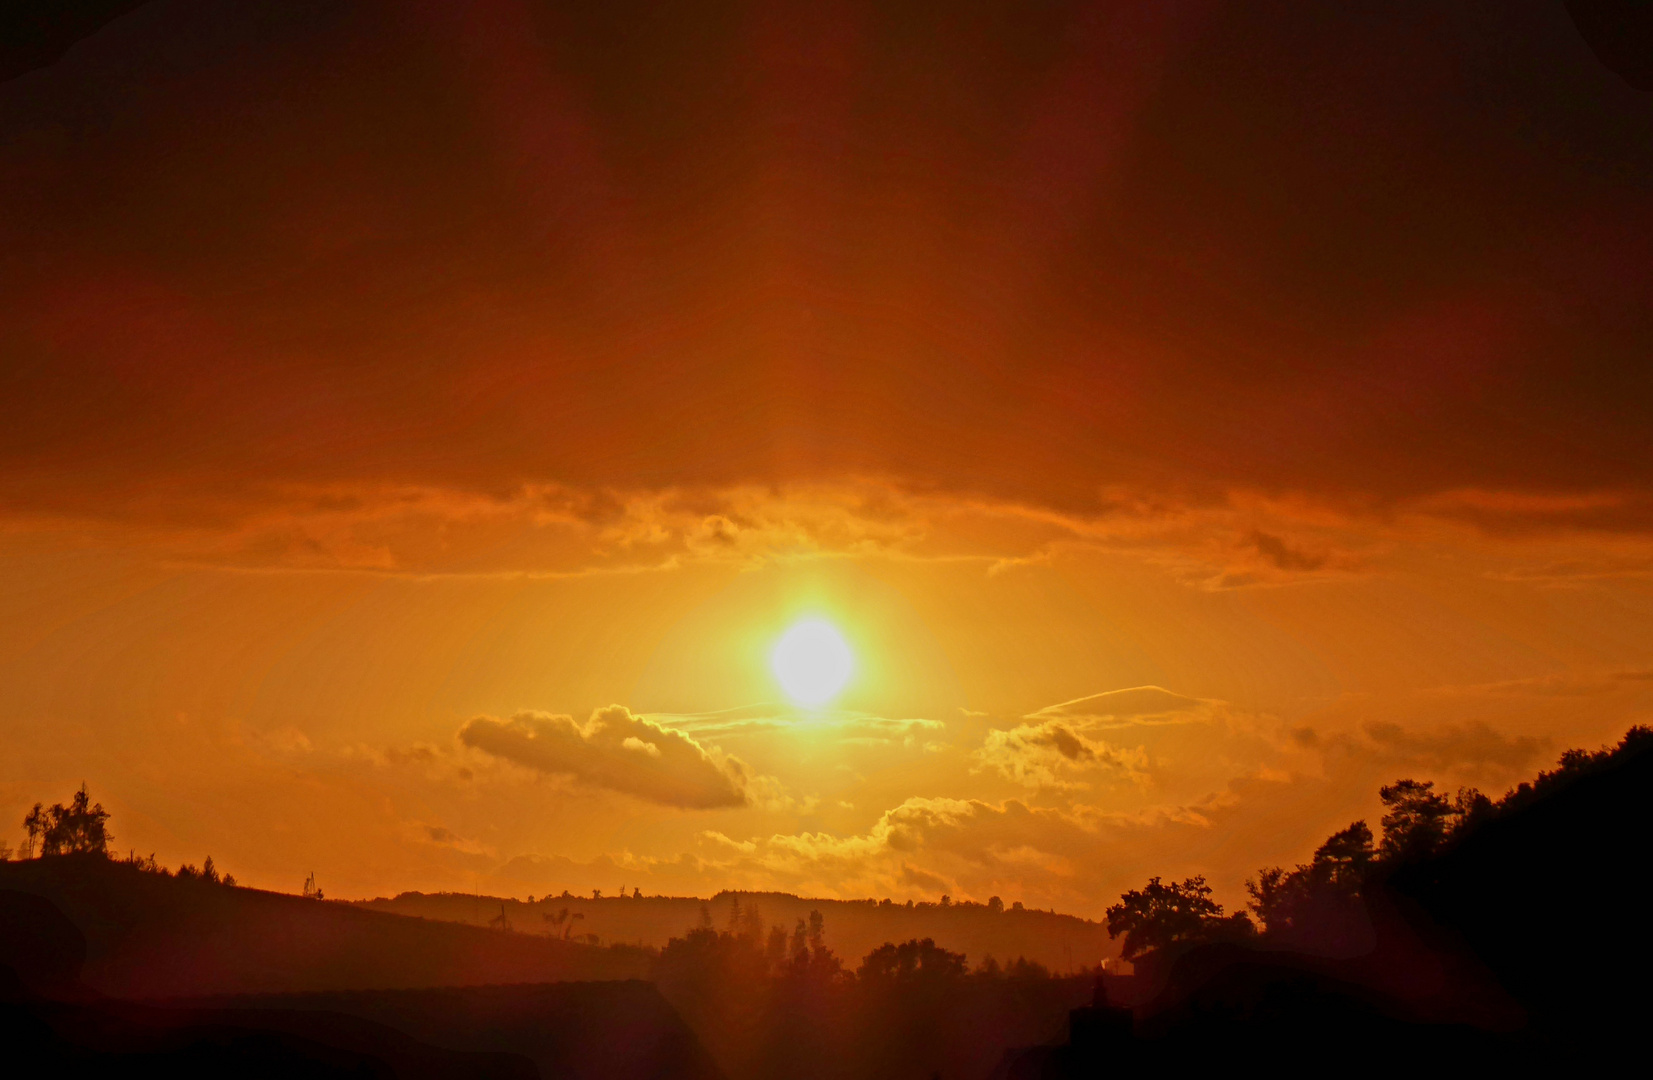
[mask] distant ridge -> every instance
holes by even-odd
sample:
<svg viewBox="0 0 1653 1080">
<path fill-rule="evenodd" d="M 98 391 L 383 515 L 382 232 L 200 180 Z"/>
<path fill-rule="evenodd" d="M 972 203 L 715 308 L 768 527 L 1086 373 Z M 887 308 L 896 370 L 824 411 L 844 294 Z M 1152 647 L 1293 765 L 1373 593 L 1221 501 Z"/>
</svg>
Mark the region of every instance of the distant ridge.
<svg viewBox="0 0 1653 1080">
<path fill-rule="evenodd" d="M 1120 953 L 1102 923 L 1067 914 L 1029 909 L 995 909 L 976 903 L 885 904 L 877 901 L 810 898 L 785 893 L 724 891 L 706 899 L 691 897 L 609 897 L 547 896 L 530 904 L 517 898 L 457 893 L 408 893 L 355 903 L 362 909 L 484 926 L 503 912 L 516 930 L 578 939 L 593 934 L 601 941 L 658 948 L 698 923 L 703 907 L 717 928 L 724 929 L 737 901 L 743 910 L 755 904 L 762 919 L 787 931 L 816 909 L 824 916 L 827 943 L 851 969 L 866 954 L 883 943 L 928 937 L 944 948 L 965 953 L 973 965 L 990 955 L 1003 962 L 1022 956 L 1058 972 L 1088 970 Z"/>
</svg>

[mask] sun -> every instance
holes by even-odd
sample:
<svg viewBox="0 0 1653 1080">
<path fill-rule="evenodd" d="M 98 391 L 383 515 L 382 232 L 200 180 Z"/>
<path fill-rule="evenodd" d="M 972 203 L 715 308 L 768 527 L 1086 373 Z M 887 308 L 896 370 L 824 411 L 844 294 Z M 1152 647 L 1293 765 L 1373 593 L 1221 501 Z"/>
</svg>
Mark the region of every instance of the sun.
<svg viewBox="0 0 1653 1080">
<path fill-rule="evenodd" d="M 831 624 L 821 619 L 806 619 L 795 624 L 784 633 L 776 644 L 770 656 L 772 671 L 786 693 L 795 703 L 809 707 L 820 706 L 835 697 L 848 682 L 854 667 L 854 659 L 848 644 Z"/>
</svg>

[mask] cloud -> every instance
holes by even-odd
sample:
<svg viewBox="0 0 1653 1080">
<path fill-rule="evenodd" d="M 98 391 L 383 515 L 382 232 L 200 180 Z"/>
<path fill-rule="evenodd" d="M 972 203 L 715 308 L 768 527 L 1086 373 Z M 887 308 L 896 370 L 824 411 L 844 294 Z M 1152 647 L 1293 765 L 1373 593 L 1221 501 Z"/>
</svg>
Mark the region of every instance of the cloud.
<svg viewBox="0 0 1653 1080">
<path fill-rule="evenodd" d="M 431 745 L 417 743 L 407 747 L 390 746 L 382 750 L 382 757 L 387 763 L 396 765 L 415 764 L 428 764 L 438 760 L 439 750 Z"/>
<path fill-rule="evenodd" d="M 1111 487 L 1089 505 L 1055 508 L 1028 498 L 994 497 L 890 480 L 842 477 L 767 484 L 604 485 L 335 482 L 251 482 L 213 486 L 148 482 L 125 493 L 96 492 L 60 505 L 17 500 L 0 489 L 0 532 L 73 535 L 75 543 L 146 552 L 174 561 L 238 572 L 371 574 L 424 578 L 556 578 L 670 572 L 691 565 L 760 565 L 816 559 L 856 559 L 977 564 L 988 577 L 1100 554 L 1136 560 L 1194 590 L 1289 587 L 1337 577 L 1380 575 L 1439 544 L 1460 552 L 1475 572 L 1502 579 L 1558 582 L 1646 574 L 1653 568 L 1653 500 L 1628 492 L 1535 495 L 1510 491 L 1458 490 L 1390 501 L 1331 495 L 1280 497 L 1240 487 L 1194 494 Z"/>
<path fill-rule="evenodd" d="M 946 893 L 954 888 L 946 879 L 940 876 L 903 863 L 900 879 L 901 884 L 927 892 Z"/>
<path fill-rule="evenodd" d="M 565 776 L 662 805 L 693 809 L 746 806 L 752 777 L 742 761 L 705 748 L 690 737 L 635 715 L 623 706 L 615 705 L 595 711 L 583 726 L 568 716 L 532 711 L 519 712 L 507 720 L 479 716 L 465 724 L 457 735 L 462 744 L 544 774 Z"/>
<path fill-rule="evenodd" d="M 1506 537 L 1575 533 L 1630 534 L 1644 536 L 1653 531 L 1653 497 L 1641 490 L 1582 490 L 1559 493 L 1476 489 L 1456 489 L 1420 499 L 1415 504 L 1417 512 L 1467 524 L 1490 535 Z"/>
<path fill-rule="evenodd" d="M 932 899 L 941 892 L 982 901 L 992 895 L 1096 915 L 1123 889 L 1138 885 L 1150 875 L 1206 874 L 1216 883 L 1225 903 L 1240 902 L 1239 882 L 1259 865 L 1306 857 L 1327 831 L 1353 817 L 1371 814 L 1378 778 L 1361 778 L 1352 788 L 1347 767 L 1334 776 L 1318 776 L 1254 766 L 1188 796 L 1133 787 L 1130 810 L 1113 797 L 1087 804 L 1034 805 L 1029 801 L 911 795 L 851 832 L 808 831 L 745 836 L 704 829 L 690 850 L 656 854 L 621 852 L 583 864 L 559 857 L 522 856 L 501 867 L 499 874 L 534 892 L 553 886 L 609 887 L 621 879 L 642 885 L 646 892 L 702 893 L 723 888 L 775 890 L 832 897 L 908 896 Z M 1302 808 L 1321 799 L 1341 800 L 1323 822 Z M 1151 794 L 1170 795 L 1150 802 L 1139 797 Z M 1344 765 L 1372 759 L 1340 758 Z"/>
<path fill-rule="evenodd" d="M 950 893 L 982 900 L 994 894 L 1099 911 L 1101 904 L 1148 873 L 1202 872 L 1210 868 L 1203 861 L 1191 863 L 1180 853 L 1193 835 L 1208 839 L 1219 834 L 1201 814 L 1179 807 L 1132 815 L 1104 813 L 1093 807 L 1036 807 L 1015 799 L 996 804 L 976 799 L 911 797 L 884 813 L 863 833 L 841 836 L 822 833 L 777 834 L 738 849 L 727 841 L 706 852 L 705 867 L 714 871 L 718 881 L 747 881 L 835 896 L 852 896 Z M 1206 808 L 1207 815 L 1226 811 L 1226 807 Z"/>
<path fill-rule="evenodd" d="M 1280 537 L 1258 530 L 1251 534 L 1250 541 L 1261 556 L 1278 569 L 1288 571 L 1311 571 L 1321 569 L 1328 561 L 1326 556 L 1305 553 L 1289 545 Z"/>
<path fill-rule="evenodd" d="M 1136 777 L 1143 776 L 1140 770 L 1146 766 L 1146 754 L 1140 749 L 1134 752 L 1122 751 L 1102 742 L 1089 739 L 1061 721 L 1048 720 L 1038 724 L 1023 724 L 1011 729 L 988 731 L 982 747 L 973 754 L 981 769 L 994 769 L 1006 778 L 1032 789 L 1079 789 L 1090 785 L 1071 778 L 1076 773 L 1108 768 Z"/>
<path fill-rule="evenodd" d="M 988 877 L 998 880 L 1025 877 L 1030 868 L 1063 877 L 1073 874 L 1073 856 L 1086 856 L 1098 850 L 1100 817 L 1082 807 L 1069 810 L 1033 807 L 1013 798 L 998 806 L 981 800 L 913 796 L 882 814 L 866 833 L 839 837 L 824 833 L 776 834 L 740 851 L 736 862 L 775 878 L 857 894 L 911 884 L 919 873 L 926 888 Z"/>
<path fill-rule="evenodd" d="M 1521 770 L 1532 763 L 1545 749 L 1547 741 L 1531 736 L 1506 736 L 1480 720 L 1466 723 L 1442 726 L 1429 731 L 1409 731 L 1392 722 L 1371 722 L 1364 726 L 1365 735 L 1395 763 L 1442 770 L 1468 773 Z"/>
<path fill-rule="evenodd" d="M 831 731 L 841 743 L 915 746 L 928 743 L 944 734 L 947 726 L 939 721 L 923 718 L 884 717 L 860 711 L 810 710 L 781 703 L 759 703 L 730 709 L 696 713 L 656 713 L 649 716 L 702 737 L 751 735 L 779 729 L 792 730 L 804 727 L 817 731 Z"/>
<path fill-rule="evenodd" d="M 1601 672 L 1552 674 L 1488 683 L 1439 687 L 1421 692 L 1423 696 L 1467 699 L 1578 698 L 1597 697 L 1634 687 L 1639 683 L 1653 681 L 1653 671 L 1640 669 Z"/>
<path fill-rule="evenodd" d="M 492 862 L 494 853 L 489 847 L 475 840 L 465 837 L 442 825 L 418 821 L 407 822 L 406 831 L 414 840 L 450 850 L 466 856 L 482 859 L 487 862 Z"/>
<path fill-rule="evenodd" d="M 1209 710 L 1210 702 L 1173 693 L 1157 686 L 1148 685 L 1096 694 L 1048 706 L 1027 715 L 1028 720 L 1058 719 L 1094 726 L 1112 726 L 1128 724 L 1175 722 L 1190 720 Z"/>
</svg>

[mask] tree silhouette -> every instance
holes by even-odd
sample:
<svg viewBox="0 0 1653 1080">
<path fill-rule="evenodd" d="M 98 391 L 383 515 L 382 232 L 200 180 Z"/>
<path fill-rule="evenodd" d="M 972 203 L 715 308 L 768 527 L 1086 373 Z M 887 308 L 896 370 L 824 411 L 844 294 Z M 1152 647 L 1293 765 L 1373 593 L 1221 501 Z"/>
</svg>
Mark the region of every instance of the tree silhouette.
<svg viewBox="0 0 1653 1080">
<path fill-rule="evenodd" d="M 843 973 L 843 963 L 825 943 L 824 918 L 818 910 L 811 910 L 807 923 L 803 918 L 797 921 L 792 938 L 792 953 L 785 972 L 791 978 L 818 984 L 835 982 Z"/>
<path fill-rule="evenodd" d="M 749 941 L 754 945 L 761 945 L 764 938 L 765 923 L 757 904 L 749 901 L 742 911 L 739 925 L 736 930 L 737 936 Z"/>
<path fill-rule="evenodd" d="M 1309 864 L 1301 864 L 1289 872 L 1279 867 L 1263 868 L 1257 879 L 1246 881 L 1251 906 L 1271 938 L 1291 940 L 1294 945 L 1320 949 L 1348 948 L 1368 924 L 1359 898 L 1375 856 L 1372 832 L 1364 821 L 1358 821 L 1329 837 L 1315 852 Z"/>
<path fill-rule="evenodd" d="M 1031 960 L 1022 956 L 1018 956 L 1003 966 L 1003 973 L 1005 977 L 1015 980 L 1041 980 L 1051 978 L 1050 968 L 1035 960 Z"/>
<path fill-rule="evenodd" d="M 1364 821 L 1358 821 L 1328 838 L 1315 852 L 1311 861 L 1288 871 L 1280 867 L 1265 868 L 1246 884 L 1252 908 L 1269 937 L 1308 949 L 1356 947 L 1364 937 L 1369 945 L 1371 926 L 1361 897 L 1369 882 L 1379 875 L 1386 880 L 1405 868 L 1445 854 L 1449 846 L 1462 842 L 1484 823 L 1503 817 L 1594 773 L 1601 772 L 1653 746 L 1653 728 L 1638 726 L 1630 728 L 1619 744 L 1593 752 L 1574 748 L 1563 753 L 1554 770 L 1541 772 L 1533 782 L 1523 782 L 1496 802 L 1474 788 L 1460 788 L 1452 797 L 1436 791 L 1434 782 L 1403 779 L 1381 788 L 1379 793 L 1387 811 L 1382 820 L 1382 841 L 1374 849 L 1372 833 Z"/>
<path fill-rule="evenodd" d="M 1653 747 L 1653 729 L 1643 725 L 1630 727 L 1616 747 L 1606 747 L 1594 752 L 1578 749 L 1567 750 L 1561 756 L 1555 769 L 1541 772 L 1534 781 L 1521 783 L 1493 806 L 1493 813 L 1502 813 L 1531 802 L 1537 797 L 1551 793 L 1585 776 L 1610 768 L 1613 762 L 1626 760 Z"/>
<path fill-rule="evenodd" d="M 1398 862 L 1425 856 L 1437 849 L 1450 832 L 1455 808 L 1446 797 L 1433 791 L 1434 782 L 1404 779 L 1380 788 L 1380 798 L 1388 810 L 1382 821 L 1383 834 L 1381 853 L 1385 859 Z"/>
<path fill-rule="evenodd" d="M 92 803 L 84 782 L 66 807 L 60 803 L 44 808 L 37 802 L 23 821 L 31 849 L 39 842 L 41 856 L 73 854 L 95 854 L 107 856 L 109 843 L 112 839 L 106 824 L 110 816 L 101 805 Z"/>
<path fill-rule="evenodd" d="M 808 942 L 808 933 L 805 920 L 800 917 L 796 923 L 791 939 L 789 954 L 793 961 L 797 961 L 799 957 L 807 954 Z"/>
<path fill-rule="evenodd" d="M 1314 853 L 1311 865 L 1328 883 L 1357 889 L 1361 884 L 1374 857 L 1373 834 L 1363 819 L 1333 834 Z"/>
<path fill-rule="evenodd" d="M 770 928 L 768 937 L 764 952 L 767 965 L 772 968 L 778 968 L 785 962 L 787 955 L 787 936 L 783 927 L 777 924 Z"/>
<path fill-rule="evenodd" d="M 936 945 L 932 938 L 910 940 L 900 944 L 886 943 L 868 953 L 857 970 L 857 977 L 864 981 L 889 982 L 935 981 L 962 978 L 968 970 L 965 954 L 950 951 Z"/>
<path fill-rule="evenodd" d="M 1162 884 L 1160 877 L 1153 877 L 1143 889 L 1129 891 L 1121 895 L 1121 902 L 1106 909 L 1107 926 L 1110 937 L 1126 936 L 1121 954 L 1128 960 L 1142 953 L 1162 949 L 1181 943 L 1245 936 L 1253 931 L 1249 918 L 1242 912 L 1225 919 L 1221 905 L 1211 899 L 1211 890 L 1203 876 L 1193 876 L 1179 883 Z"/>
</svg>

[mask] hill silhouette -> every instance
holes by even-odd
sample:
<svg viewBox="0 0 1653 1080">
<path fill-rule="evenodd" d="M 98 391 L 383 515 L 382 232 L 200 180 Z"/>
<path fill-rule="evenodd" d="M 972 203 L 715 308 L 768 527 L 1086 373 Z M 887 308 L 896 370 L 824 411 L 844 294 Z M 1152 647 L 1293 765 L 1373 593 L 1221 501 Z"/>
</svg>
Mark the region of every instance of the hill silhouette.
<svg viewBox="0 0 1653 1080">
<path fill-rule="evenodd" d="M 623 946 L 597 948 L 578 943 L 365 910 L 350 905 L 145 872 L 132 865 L 88 853 L 0 863 L 0 888 L 40 896 L 61 911 L 86 938 L 84 984 L 102 994 L 131 999 L 279 992 L 455 986 L 583 980 L 620 980 L 646 977 L 651 957 L 647 951 Z"/>
</svg>

